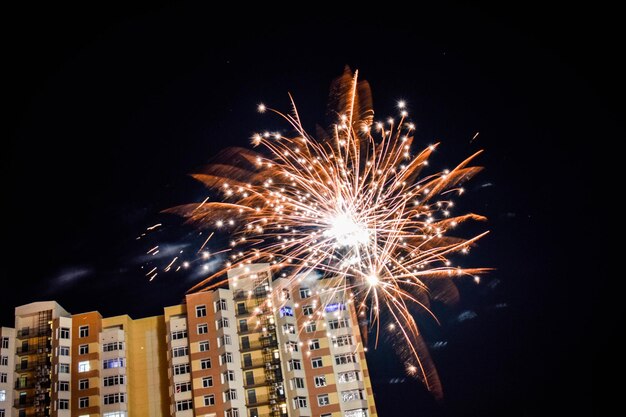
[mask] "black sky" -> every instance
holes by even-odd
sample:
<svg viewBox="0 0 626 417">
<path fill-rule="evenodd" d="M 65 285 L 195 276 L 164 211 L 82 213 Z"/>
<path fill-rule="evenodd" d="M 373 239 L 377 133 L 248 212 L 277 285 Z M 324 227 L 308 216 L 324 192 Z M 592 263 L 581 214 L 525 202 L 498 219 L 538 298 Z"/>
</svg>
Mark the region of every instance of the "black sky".
<svg viewBox="0 0 626 417">
<path fill-rule="evenodd" d="M 14 306 L 42 299 L 55 299 L 72 312 L 99 310 L 105 315 L 129 313 L 135 317 L 160 313 L 162 306 L 179 302 L 192 281 L 166 277 L 149 284 L 135 262 L 147 248 L 134 237 L 160 217 L 157 212 L 172 205 L 203 199 L 203 191 L 185 175 L 203 166 L 218 150 L 234 144 L 247 145 L 252 132 L 283 125 L 254 111 L 260 100 L 282 110 L 288 107 L 287 91 L 293 94 L 308 128 L 323 120 L 329 84 L 348 64 L 371 83 L 378 116 L 394 115 L 396 99 L 406 99 L 417 127 L 417 143 L 443 142 L 432 162 L 443 169 L 480 147 L 487 151 L 478 161 L 487 168 L 470 186 L 464 205 L 489 217 L 490 234 L 471 255 L 469 263 L 497 268 L 481 285 L 462 288 L 462 305 L 452 311 L 442 311 L 442 328 L 430 330 L 432 341 L 447 340 L 447 346 L 434 352 L 447 395 L 444 404 L 436 405 L 415 383 L 387 384 L 391 377 L 402 376 L 384 347 L 370 358 L 381 415 L 460 416 L 535 416 L 591 410 L 591 364 L 581 364 L 592 316 L 591 307 L 580 307 L 585 291 L 585 271 L 574 262 L 581 231 L 577 226 L 590 197 L 579 189 L 594 149 L 619 133 L 616 112 L 609 106 L 614 90 L 611 81 L 618 72 L 612 52 L 615 35 L 610 12 L 505 5 L 487 10 L 456 6 L 417 6 L 418 12 L 401 9 L 365 10 L 356 15 L 337 9 L 293 11 L 288 20 L 260 7 L 245 17 L 235 7 L 227 13 L 188 4 L 139 6 L 54 6 L 18 8 L 7 13 L 9 40 L 4 56 L 8 141 L 2 143 L 3 219 L 6 227 L 2 282 L 12 282 L 11 295 L 0 304 L 0 324 L 10 325 Z M 458 315 L 470 309 L 478 316 L 459 323 Z M 481 133 L 473 144 L 468 143 L 476 131 Z"/>
</svg>

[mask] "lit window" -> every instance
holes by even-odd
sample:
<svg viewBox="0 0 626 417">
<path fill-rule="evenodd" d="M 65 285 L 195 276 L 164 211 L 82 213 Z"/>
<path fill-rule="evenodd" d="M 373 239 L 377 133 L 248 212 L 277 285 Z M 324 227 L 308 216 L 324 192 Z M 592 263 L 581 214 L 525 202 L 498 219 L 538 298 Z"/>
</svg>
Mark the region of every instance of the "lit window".
<svg viewBox="0 0 626 417">
<path fill-rule="evenodd" d="M 89 407 L 89 397 L 80 397 L 79 400 L 79 408 L 85 408 Z"/>
<path fill-rule="evenodd" d="M 215 404 L 215 399 L 214 395 L 205 395 L 203 398 L 204 402 L 204 406 L 214 406 Z"/>
<path fill-rule="evenodd" d="M 89 354 L 89 345 L 85 344 L 81 345 L 79 345 L 79 355 Z"/>
<path fill-rule="evenodd" d="M 0 390 L 0 402 L 6 401 L 6 390 Z"/>
<path fill-rule="evenodd" d="M 286 317 L 284 316 L 293 317 L 294 315 L 293 310 L 291 307 L 287 306 L 284 306 L 280 308 L 279 313 L 280 317 Z"/>
<path fill-rule="evenodd" d="M 84 338 L 89 336 L 89 325 L 79 326 L 79 336 L 80 338 Z"/>
<path fill-rule="evenodd" d="M 347 402 L 356 400 L 360 400 L 364 398 L 363 393 L 363 391 L 358 389 L 352 389 L 354 390 L 342 391 L 341 393 L 341 397 L 343 402 Z"/>
<path fill-rule="evenodd" d="M 359 372 L 357 371 L 349 371 L 347 372 L 339 373 L 338 378 L 338 382 L 341 383 L 345 383 L 359 380 Z"/>
<path fill-rule="evenodd" d="M 208 333 L 208 326 L 206 323 L 202 323 L 197 325 L 197 334 L 204 334 Z"/>
<path fill-rule="evenodd" d="M 317 395 L 318 405 L 321 406 L 325 406 L 330 404 L 329 398 L 328 394 Z"/>
<path fill-rule="evenodd" d="M 316 387 L 322 387 L 327 385 L 325 376 L 315 376 L 314 378 L 314 382 Z"/>
<path fill-rule="evenodd" d="M 314 358 L 311 360 L 313 369 L 314 368 L 320 368 L 323 366 L 323 362 L 321 357 L 317 357 L 319 358 Z"/>
<path fill-rule="evenodd" d="M 344 412 L 344 417 L 367 417 L 367 410 L 365 409 L 355 409 L 353 410 L 349 410 Z"/>
<path fill-rule="evenodd" d="M 90 371 L 90 362 L 88 361 L 80 361 L 78 364 L 78 372 L 86 372 Z"/>
<path fill-rule="evenodd" d="M 113 359 L 103 360 L 103 369 L 109 369 L 113 368 L 124 367 L 124 358 L 117 358 Z"/>
<path fill-rule="evenodd" d="M 196 306 L 196 318 L 205 317 L 207 313 L 206 306 L 204 305 L 198 305 L 200 306 Z"/>
</svg>

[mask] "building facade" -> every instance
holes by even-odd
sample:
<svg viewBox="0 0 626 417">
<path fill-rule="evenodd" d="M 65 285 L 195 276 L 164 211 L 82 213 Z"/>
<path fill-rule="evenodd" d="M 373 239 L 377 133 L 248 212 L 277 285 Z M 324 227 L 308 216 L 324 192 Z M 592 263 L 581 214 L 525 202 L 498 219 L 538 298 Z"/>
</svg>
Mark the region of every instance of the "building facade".
<svg viewBox="0 0 626 417">
<path fill-rule="evenodd" d="M 373 417 L 377 415 L 362 341 L 351 295 L 334 289 L 332 280 L 303 276 L 297 278 L 298 286 L 288 285 L 286 278 L 272 279 L 268 264 L 253 264 L 232 269 L 228 276 L 228 287 L 187 295 L 184 304 L 164 308 L 164 315 L 133 320 L 128 315 L 104 318 L 97 312 L 71 315 L 55 302 L 37 302 L 15 308 L 15 328 L 0 327 L 0 417 L 66 417 L 287 417 Z"/>
</svg>

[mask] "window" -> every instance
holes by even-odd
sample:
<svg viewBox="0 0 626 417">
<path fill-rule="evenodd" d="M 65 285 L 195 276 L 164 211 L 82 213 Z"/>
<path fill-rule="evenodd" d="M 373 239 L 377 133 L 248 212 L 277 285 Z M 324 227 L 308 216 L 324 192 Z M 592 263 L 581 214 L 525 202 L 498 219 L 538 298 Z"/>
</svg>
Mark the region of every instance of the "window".
<svg viewBox="0 0 626 417">
<path fill-rule="evenodd" d="M 89 345 L 85 344 L 81 345 L 79 345 L 78 354 L 81 355 L 88 354 L 89 352 Z"/>
<path fill-rule="evenodd" d="M 59 364 L 59 373 L 70 373 L 70 365 L 68 364 Z"/>
<path fill-rule="evenodd" d="M 344 417 L 367 417 L 367 409 L 352 409 L 354 410 L 349 410 L 344 412 Z"/>
<path fill-rule="evenodd" d="M 313 315 L 314 309 L 312 305 L 306 305 L 302 307 L 302 311 L 304 315 L 308 316 Z"/>
<path fill-rule="evenodd" d="M 79 390 L 85 390 L 89 388 L 89 380 L 87 379 L 82 379 L 80 380 L 79 381 Z M 104 385 L 107 386 L 106 383 L 106 377 Z"/>
<path fill-rule="evenodd" d="M 89 397 L 80 397 L 79 400 L 79 408 L 85 408 L 89 407 Z"/>
<path fill-rule="evenodd" d="M 204 352 L 209 350 L 209 341 L 200 341 L 199 344 L 199 350 L 200 352 Z"/>
<path fill-rule="evenodd" d="M 324 413 L 326 414 L 321 414 L 320 417 L 332 417 L 332 413 Z"/>
<path fill-rule="evenodd" d="M 292 385 L 292 389 L 296 389 L 299 388 L 303 389 L 305 387 L 304 380 L 303 378 L 298 377 L 291 379 Z"/>
<path fill-rule="evenodd" d="M 191 384 L 192 383 L 188 381 L 186 382 L 176 383 L 175 387 L 175 391 L 176 393 L 187 392 L 192 390 Z"/>
<path fill-rule="evenodd" d="M 225 335 L 219 338 L 220 344 L 222 346 L 226 345 L 230 345 L 232 344 L 230 335 Z"/>
<path fill-rule="evenodd" d="M 301 299 L 307 298 L 311 296 L 311 291 L 309 288 L 301 287 L 299 290 L 299 294 Z"/>
<path fill-rule="evenodd" d="M 104 417 L 127 417 L 126 413 L 123 411 L 115 411 L 117 412 L 104 413 L 103 416 Z"/>
<path fill-rule="evenodd" d="M 239 315 L 243 315 L 248 313 L 248 311 L 245 303 L 243 302 L 239 302 L 241 303 L 237 303 L 237 314 Z"/>
<path fill-rule="evenodd" d="M 69 391 L 69 382 L 67 381 L 59 381 L 58 384 L 58 391 Z"/>
<path fill-rule="evenodd" d="M 343 335 L 335 338 L 333 338 L 333 344 L 335 347 L 339 347 L 344 346 L 353 345 L 352 336 L 350 335 Z"/>
<path fill-rule="evenodd" d="M 176 407 L 177 411 L 181 411 L 190 410 L 193 408 L 192 401 L 193 400 L 185 400 L 181 401 L 177 401 L 176 403 Z"/>
<path fill-rule="evenodd" d="M 174 375 L 177 375 L 186 374 L 190 372 L 190 365 L 188 364 L 181 364 L 177 365 L 174 365 L 173 369 L 174 371 Z"/>
<path fill-rule="evenodd" d="M 124 349 L 123 348 L 123 342 L 112 342 L 103 345 L 103 351 L 106 352 L 120 350 Z"/>
<path fill-rule="evenodd" d="M 0 373 L 0 383 L 7 383 L 8 378 L 8 374 L 6 373 Z"/>
<path fill-rule="evenodd" d="M 239 410 L 235 408 L 232 409 L 230 409 L 226 410 L 225 415 L 227 417 L 240 417 Z"/>
<path fill-rule="evenodd" d="M 203 398 L 204 402 L 204 406 L 214 406 L 215 404 L 215 399 L 214 395 L 205 395 Z"/>
<path fill-rule="evenodd" d="M 229 326 L 229 319 L 224 317 L 216 321 L 217 327 L 219 329 L 224 328 L 228 328 Z"/>
<path fill-rule="evenodd" d="M 352 389 L 354 390 L 342 391 L 341 393 L 341 397 L 343 402 L 345 402 L 364 399 L 363 398 L 363 391 L 358 389 Z"/>
<path fill-rule="evenodd" d="M 307 333 L 311 333 L 316 331 L 316 322 L 314 321 L 310 321 L 312 322 L 308 322 L 305 327 L 305 332 Z"/>
<path fill-rule="evenodd" d="M 318 406 L 325 406 L 330 404 L 329 398 L 328 394 L 317 395 Z"/>
<path fill-rule="evenodd" d="M 196 306 L 196 318 L 205 317 L 207 313 L 206 306 L 207 305 L 198 305 L 200 306 Z"/>
<path fill-rule="evenodd" d="M 314 368 L 320 368 L 323 366 L 323 362 L 321 357 L 317 357 L 319 358 L 314 358 L 311 360 L 313 369 Z"/>
<path fill-rule="evenodd" d="M 6 401 L 6 390 L 0 390 L 0 401 Z"/>
<path fill-rule="evenodd" d="M 295 397 L 293 401 L 294 403 L 294 408 L 302 408 L 307 407 L 307 398 L 298 396 L 299 397 Z"/>
<path fill-rule="evenodd" d="M 78 364 L 78 372 L 88 372 L 90 369 L 90 362 L 88 361 L 80 361 Z M 105 362 L 107 362 L 106 360 Z"/>
<path fill-rule="evenodd" d="M 113 368 L 124 367 L 124 358 L 117 358 L 113 359 L 103 360 L 103 369 L 109 369 Z"/>
<path fill-rule="evenodd" d="M 223 381 L 223 383 L 229 381 L 235 381 L 235 372 L 230 370 L 229 371 L 225 371 L 222 375 Z"/>
<path fill-rule="evenodd" d="M 62 327 L 61 329 L 60 327 L 60 338 L 63 339 L 69 339 L 70 337 L 70 330 L 71 329 Z"/>
<path fill-rule="evenodd" d="M 224 400 L 225 402 L 228 401 L 236 400 L 237 398 L 237 391 L 234 389 L 229 389 L 224 392 Z"/>
<path fill-rule="evenodd" d="M 215 304 L 215 311 L 227 310 L 227 301 L 224 299 L 219 299 Z"/>
<path fill-rule="evenodd" d="M 197 325 L 197 334 L 207 334 L 208 332 L 208 326 L 206 323 L 202 323 Z"/>
<path fill-rule="evenodd" d="M 333 303 L 331 304 L 326 305 L 325 310 L 326 313 L 334 312 L 347 309 L 343 303 Z"/>
<path fill-rule="evenodd" d="M 0 365 L 8 366 L 8 356 L 0 356 Z"/>
<path fill-rule="evenodd" d="M 6 417 L 5 411 L 4 409 L 0 409 L 0 417 Z"/>
<path fill-rule="evenodd" d="M 335 361 L 337 365 L 339 365 L 351 363 L 357 363 L 356 358 L 354 353 L 345 353 L 347 354 L 335 355 Z"/>
<path fill-rule="evenodd" d="M 325 376 L 321 375 L 322 376 L 315 376 L 314 378 L 314 382 L 316 387 L 322 387 L 327 385 L 326 379 Z"/>
<path fill-rule="evenodd" d="M 3 337 L 2 340 L 1 344 L 1 348 L 6 349 L 10 348 L 9 347 L 9 338 L 7 337 Z"/>
<path fill-rule="evenodd" d="M 302 368 L 301 361 L 297 359 L 293 359 L 288 362 L 288 370 L 301 370 Z"/>
<path fill-rule="evenodd" d="M 89 325 L 79 326 L 79 338 L 84 338 L 89 336 Z"/>
<path fill-rule="evenodd" d="M 239 319 L 239 324 L 240 332 L 247 332 L 248 330 L 248 324 L 246 319 L 241 319 L 240 321 Z"/>
<path fill-rule="evenodd" d="M 202 378 L 202 384 L 203 388 L 208 388 L 213 386 L 213 378 L 211 377 L 206 377 Z"/>
<path fill-rule="evenodd" d="M 172 332 L 172 340 L 177 340 L 182 339 L 187 337 L 187 331 L 185 330 L 180 330 L 182 331 L 178 331 Z"/>
<path fill-rule="evenodd" d="M 201 369 L 210 369 L 212 365 L 211 364 L 211 359 L 209 358 L 205 358 L 207 359 L 203 359 L 200 361 L 201 367 Z"/>
<path fill-rule="evenodd" d="M 298 352 L 298 343 L 294 342 L 295 341 L 291 341 L 284 344 L 287 352 Z"/>
<path fill-rule="evenodd" d="M 59 355 L 62 356 L 69 356 L 70 354 L 70 348 L 67 346 L 60 346 L 59 349 Z"/>
<path fill-rule="evenodd" d="M 58 402 L 58 409 L 62 410 L 66 410 L 69 409 L 69 400 L 67 399 L 59 399 Z"/>
<path fill-rule="evenodd" d="M 173 357 L 178 357 L 187 356 L 188 354 L 188 347 L 184 346 L 185 347 L 181 347 L 173 348 Z"/>
<path fill-rule="evenodd" d="M 356 381 L 360 380 L 358 371 L 347 371 L 349 372 L 345 372 L 339 373 L 338 378 L 338 382 L 340 383 L 344 383 Z"/>
<path fill-rule="evenodd" d="M 227 352 L 221 355 L 220 354 L 221 364 L 228 363 L 232 363 L 233 361 L 233 357 L 232 353 Z"/>
<path fill-rule="evenodd" d="M 316 350 L 320 349 L 320 343 L 318 339 L 314 339 L 309 342 L 309 349 L 312 350 Z"/>
<path fill-rule="evenodd" d="M 286 334 L 294 334 L 296 333 L 295 328 L 296 327 L 292 324 L 284 324 L 283 327 L 283 333 Z"/>
<path fill-rule="evenodd" d="M 343 318 L 342 319 L 338 319 L 330 320 L 328 324 L 331 330 L 335 330 L 336 329 L 349 327 L 349 323 L 347 319 Z"/>
<path fill-rule="evenodd" d="M 113 375 L 115 376 L 111 376 L 103 378 L 103 380 L 104 386 L 108 386 L 123 385 L 125 380 L 125 376 L 123 375 Z"/>
<path fill-rule="evenodd" d="M 115 393 L 113 394 L 103 395 L 105 405 L 110 404 L 120 403 L 124 403 L 125 401 L 125 393 Z"/>
<path fill-rule="evenodd" d="M 284 306 L 280 308 L 279 313 L 280 317 L 292 317 L 294 316 L 293 309 L 289 306 Z"/>
</svg>

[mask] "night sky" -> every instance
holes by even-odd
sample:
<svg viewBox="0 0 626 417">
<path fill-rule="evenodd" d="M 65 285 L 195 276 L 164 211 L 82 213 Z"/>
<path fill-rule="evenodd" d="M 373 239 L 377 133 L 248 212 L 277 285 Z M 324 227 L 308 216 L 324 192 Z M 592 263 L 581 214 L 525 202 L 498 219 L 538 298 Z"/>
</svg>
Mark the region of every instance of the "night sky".
<svg viewBox="0 0 626 417">
<path fill-rule="evenodd" d="M 468 185 L 463 206 L 490 218 L 482 227 L 492 231 L 463 262 L 495 268 L 479 285 L 461 285 L 461 305 L 437 309 L 443 325 L 423 324 L 432 350 L 447 395 L 441 405 L 434 402 L 420 385 L 406 379 L 388 346 L 368 354 L 380 416 L 539 416 L 591 411 L 592 359 L 581 357 L 589 344 L 592 315 L 584 271 L 575 255 L 591 233 L 580 226 L 592 193 L 579 191 L 594 149 L 617 134 L 617 115 L 609 106 L 611 80 L 618 72 L 611 54 L 615 28 L 609 22 L 591 30 L 600 15 L 586 10 L 527 8 L 479 10 L 460 6 L 438 7 L 416 6 L 419 11 L 363 10 L 355 15 L 338 9 L 306 9 L 281 19 L 269 10 L 233 10 L 221 15 L 207 6 L 54 6 L 15 9 L 5 14 L 10 34 L 3 54 L 6 130 L 2 159 L 4 243 L 0 324 L 11 325 L 14 306 L 53 298 L 71 312 L 99 310 L 104 316 L 128 313 L 135 318 L 162 313 L 162 306 L 179 303 L 196 278 L 186 275 L 164 275 L 149 283 L 139 267 L 150 242 L 134 240 L 146 227 L 161 221 L 166 225 L 157 240 L 176 245 L 189 237 L 175 219 L 158 213 L 169 206 L 202 200 L 207 193 L 186 175 L 201 168 L 223 147 L 248 144 L 252 132 L 287 127 L 277 119 L 255 112 L 257 102 L 288 111 L 288 91 L 293 94 L 309 131 L 324 120 L 330 83 L 348 65 L 371 83 L 377 116 L 396 115 L 396 100 L 406 99 L 412 120 L 417 124 L 416 145 L 443 142 L 430 162 L 438 168 L 450 167 L 476 149 L 486 149 L 477 162 L 487 168 Z"/>
</svg>

